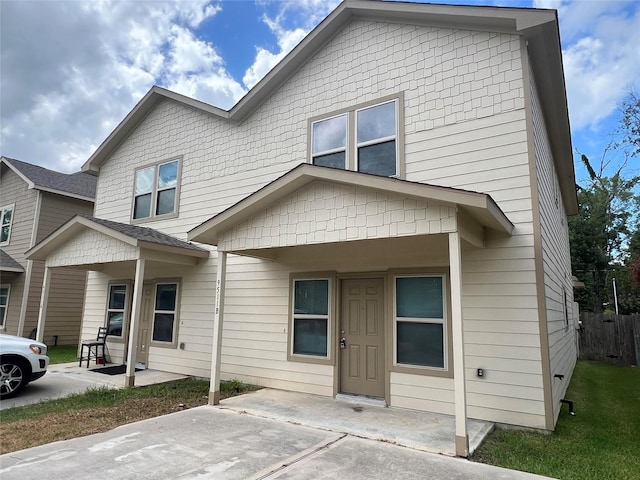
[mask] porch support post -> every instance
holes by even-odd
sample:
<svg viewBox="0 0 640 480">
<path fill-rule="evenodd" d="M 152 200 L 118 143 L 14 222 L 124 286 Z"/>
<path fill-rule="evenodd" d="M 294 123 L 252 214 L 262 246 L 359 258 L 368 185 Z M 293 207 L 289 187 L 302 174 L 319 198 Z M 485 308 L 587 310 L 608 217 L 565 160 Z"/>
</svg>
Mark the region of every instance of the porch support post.
<svg viewBox="0 0 640 480">
<path fill-rule="evenodd" d="M 45 267 L 41 295 L 37 328 L 36 338 L 38 342 L 43 342 L 44 338 L 44 330 L 46 319 L 46 313 L 48 305 L 48 300 L 51 281 L 51 271 L 50 267 Z M 28 294 L 25 288 L 24 296 Z"/>
<path fill-rule="evenodd" d="M 227 252 L 223 251 L 218 251 L 217 266 L 214 319 L 213 330 L 212 349 L 211 372 L 210 381 L 209 404 L 214 405 L 218 405 L 220 401 L 220 373 L 221 351 L 224 310 L 224 303 L 226 276 Z"/>
<path fill-rule="evenodd" d="M 21 337 L 24 333 L 24 328 L 26 319 L 26 315 L 29 301 L 29 295 L 31 284 L 32 275 L 33 269 L 33 261 L 28 259 L 26 271 L 24 277 L 22 302 L 20 312 L 18 325 L 18 329 L 16 335 Z"/>
<path fill-rule="evenodd" d="M 125 386 L 132 387 L 135 383 L 135 369 L 137 348 L 138 336 L 141 312 L 144 279 L 145 271 L 145 259 L 138 258 L 136 264 L 136 269 L 133 290 L 133 294 L 132 313 L 130 323 L 127 356 L 127 362 L 125 376 Z"/>
<path fill-rule="evenodd" d="M 462 303 L 462 276 L 461 257 L 460 234 L 452 231 L 449 235 L 450 286 L 451 294 L 451 304 L 453 347 L 454 375 L 455 435 L 455 444 L 456 456 L 467 457 L 469 450 L 469 442 L 467 428 L 466 394 L 465 375 Z"/>
</svg>

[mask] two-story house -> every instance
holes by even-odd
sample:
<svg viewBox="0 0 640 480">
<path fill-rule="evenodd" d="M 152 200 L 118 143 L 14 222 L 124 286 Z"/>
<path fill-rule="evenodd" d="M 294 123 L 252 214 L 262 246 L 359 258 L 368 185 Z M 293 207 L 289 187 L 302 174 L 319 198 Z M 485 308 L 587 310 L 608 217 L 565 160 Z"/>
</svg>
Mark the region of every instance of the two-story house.
<svg viewBox="0 0 640 480">
<path fill-rule="evenodd" d="M 42 240 L 76 214 L 92 214 L 95 194 L 96 177 L 85 173 L 65 174 L 7 157 L 0 157 L 0 204 L 1 212 L 0 261 L 0 332 L 21 336 L 28 336 L 36 329 L 39 311 L 44 271 L 44 262 L 25 259 L 25 252 Z M 76 344 L 79 338 L 86 276 L 84 271 L 66 269 L 54 273 L 47 312 L 47 324 L 42 336 L 48 344 Z"/>
<path fill-rule="evenodd" d="M 220 378 L 332 397 L 340 393 L 378 397 L 391 406 L 456 415 L 456 453 L 467 453 L 466 417 L 552 430 L 575 363 L 572 289 L 566 216 L 577 210 L 566 98 L 556 11 L 349 0 L 343 2 L 229 112 L 154 86 L 82 167 L 98 177 L 95 217 L 76 217 L 29 252 L 29 258 L 45 261 L 49 271 L 70 267 L 89 271 L 82 329 L 87 337 L 101 325 L 119 325 L 120 336 L 108 337 L 111 360 L 127 363 L 127 382 L 133 385 L 137 361 L 151 368 L 211 378 L 211 403 L 218 403 Z"/>
</svg>

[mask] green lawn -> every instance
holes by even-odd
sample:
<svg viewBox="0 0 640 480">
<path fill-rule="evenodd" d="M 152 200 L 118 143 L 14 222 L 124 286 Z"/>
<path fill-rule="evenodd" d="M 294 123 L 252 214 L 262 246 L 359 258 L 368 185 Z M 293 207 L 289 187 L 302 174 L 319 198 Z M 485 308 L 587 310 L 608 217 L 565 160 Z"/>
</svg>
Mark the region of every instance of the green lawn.
<svg viewBox="0 0 640 480">
<path fill-rule="evenodd" d="M 619 366 L 580 361 L 576 367 L 566 398 L 574 401 L 576 416 L 568 415 L 567 407 L 563 406 L 555 431 L 551 435 L 510 430 L 496 430 L 473 455 L 471 460 L 566 480 L 625 480 L 640 479 L 640 368 Z"/>
<path fill-rule="evenodd" d="M 63 346 L 49 346 L 47 352 L 50 359 L 50 364 L 55 364 L 75 362 L 78 361 L 78 345 L 65 345 Z"/>
</svg>

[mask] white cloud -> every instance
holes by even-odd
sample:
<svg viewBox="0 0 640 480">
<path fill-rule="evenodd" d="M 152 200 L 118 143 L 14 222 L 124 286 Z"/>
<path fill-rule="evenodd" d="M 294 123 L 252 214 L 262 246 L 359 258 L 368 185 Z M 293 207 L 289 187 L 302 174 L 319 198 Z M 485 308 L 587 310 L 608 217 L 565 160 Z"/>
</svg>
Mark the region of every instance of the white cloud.
<svg viewBox="0 0 640 480">
<path fill-rule="evenodd" d="M 297 28 L 293 30 L 283 30 L 268 19 L 264 19 L 277 37 L 278 45 L 280 49 L 278 53 L 273 53 L 264 48 L 258 46 L 255 61 L 247 70 L 243 78 L 244 85 L 248 88 L 252 88 L 280 61 L 307 35 L 308 31 L 301 28 Z"/>
<path fill-rule="evenodd" d="M 1 23 L 2 75 L 1 105 L 2 121 L 0 131 L 3 154 L 64 171 L 76 171 L 117 124 L 155 83 L 224 108 L 230 107 L 245 93 L 245 89 L 229 75 L 219 54 L 213 45 L 194 36 L 192 30 L 217 14 L 221 8 L 207 0 L 139 2 L 106 1 L 96 2 L 61 1 L 51 2 L 3 2 Z"/>
<path fill-rule="evenodd" d="M 252 65 L 247 69 L 243 78 L 244 85 L 248 88 L 252 88 L 306 36 L 328 14 L 339 4 L 339 0 L 297 0 L 286 2 L 276 2 L 279 8 L 277 13 L 273 19 L 266 14 L 263 17 L 263 22 L 267 25 L 276 38 L 279 49 L 277 52 L 272 52 L 266 48 L 260 46 L 256 46 L 256 56 Z M 274 2 L 265 1 L 263 5 L 269 5 Z"/>
<path fill-rule="evenodd" d="M 540 8 L 557 8 L 559 12 L 560 27 L 563 44 L 563 57 L 572 129 L 576 131 L 586 128 L 595 129 L 616 110 L 617 105 L 631 86 L 637 86 L 640 78 L 640 5 L 634 2 L 557 0 L 536 0 L 533 5 Z"/>
</svg>

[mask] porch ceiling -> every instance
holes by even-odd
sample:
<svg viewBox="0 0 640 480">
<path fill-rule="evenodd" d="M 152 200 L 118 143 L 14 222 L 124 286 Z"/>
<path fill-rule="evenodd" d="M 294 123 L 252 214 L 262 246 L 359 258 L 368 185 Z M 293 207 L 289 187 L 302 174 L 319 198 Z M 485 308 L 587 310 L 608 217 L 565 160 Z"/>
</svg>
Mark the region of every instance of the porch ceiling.
<svg viewBox="0 0 640 480">
<path fill-rule="evenodd" d="M 514 226 L 489 195 L 465 190 L 443 187 L 348 171 L 302 164 L 234 205 L 191 230 L 188 234 L 189 240 L 218 246 L 219 250 L 245 253 L 252 250 L 319 243 L 329 243 L 388 237 L 446 233 L 457 230 L 460 220 L 510 235 Z M 358 220 L 353 225 L 348 217 L 342 221 L 337 214 L 352 206 L 348 216 Z M 323 186 L 312 191 L 310 186 L 313 182 Z M 269 243 L 269 237 L 277 239 L 276 243 Z M 406 210 L 413 210 L 403 217 Z M 304 224 L 309 224 L 310 233 Z M 355 195 L 357 201 L 351 203 Z M 384 211 L 381 216 L 380 205 Z"/>
<path fill-rule="evenodd" d="M 103 265 L 130 262 L 142 258 L 158 263 L 195 265 L 200 258 L 206 258 L 210 255 L 207 250 L 146 227 L 124 224 L 91 217 L 78 215 L 67 222 L 38 244 L 26 252 L 27 259 L 44 261 L 47 267 L 72 267 L 90 270 L 101 270 Z"/>
<path fill-rule="evenodd" d="M 448 238 L 445 234 L 426 235 L 331 243 L 314 244 L 289 247 L 243 250 L 242 255 L 278 262 L 280 264 L 317 271 L 329 270 L 338 272 L 365 271 L 385 271 L 392 268 L 437 267 L 449 265 Z"/>
</svg>

